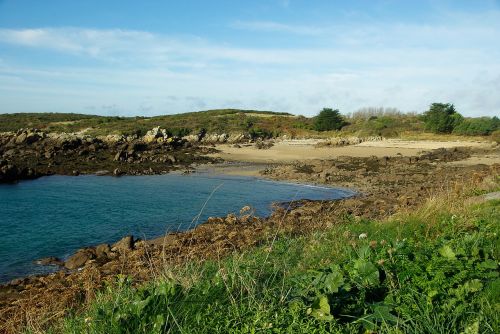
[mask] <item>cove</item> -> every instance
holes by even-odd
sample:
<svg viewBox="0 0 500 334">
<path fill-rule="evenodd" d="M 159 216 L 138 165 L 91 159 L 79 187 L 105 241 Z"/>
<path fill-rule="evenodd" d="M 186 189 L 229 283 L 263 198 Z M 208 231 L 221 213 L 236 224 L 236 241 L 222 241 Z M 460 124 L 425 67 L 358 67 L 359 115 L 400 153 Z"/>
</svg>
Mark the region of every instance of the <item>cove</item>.
<svg viewBox="0 0 500 334">
<path fill-rule="evenodd" d="M 54 271 L 55 267 L 42 267 L 32 263 L 37 259 L 49 256 L 65 258 L 80 248 L 101 243 L 112 243 L 129 234 L 142 239 L 149 239 L 171 231 L 181 231 L 191 228 L 212 216 L 224 216 L 231 212 L 237 213 L 244 206 L 249 205 L 255 209 L 255 215 L 268 216 L 273 202 L 287 202 L 301 199 L 322 200 L 337 199 L 355 195 L 351 190 L 269 181 L 256 178 L 199 173 L 184 175 L 173 173 L 167 175 L 114 177 L 90 175 L 78 176 L 52 176 L 0 186 L 0 282 L 5 282 L 14 278 Z"/>
</svg>

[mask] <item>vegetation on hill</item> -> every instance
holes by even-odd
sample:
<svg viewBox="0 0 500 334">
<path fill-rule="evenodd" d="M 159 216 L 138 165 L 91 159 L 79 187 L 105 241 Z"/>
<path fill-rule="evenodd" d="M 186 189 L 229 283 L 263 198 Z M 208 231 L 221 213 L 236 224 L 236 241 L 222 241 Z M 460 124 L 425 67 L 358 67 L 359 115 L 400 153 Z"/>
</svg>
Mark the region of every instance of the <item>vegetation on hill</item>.
<svg viewBox="0 0 500 334">
<path fill-rule="evenodd" d="M 330 108 L 323 108 L 320 112 L 314 119 L 314 129 L 317 131 L 323 131 L 340 130 L 346 123 L 344 119 L 340 114 L 339 110 L 337 109 L 334 110 Z"/>
<path fill-rule="evenodd" d="M 425 124 L 425 129 L 435 133 L 451 133 L 456 126 L 461 122 L 463 118 L 455 109 L 454 104 L 434 103 L 430 106 L 429 110 L 424 113 L 422 118 Z"/>
<path fill-rule="evenodd" d="M 424 121 L 426 130 L 436 133 L 452 133 L 460 135 L 475 136 L 485 136 L 490 135 L 500 127 L 500 120 L 496 117 L 489 117 L 469 118 L 465 119 L 461 114 L 457 112 L 452 104 L 433 103 L 428 110 L 422 116 L 422 120 Z"/>
<path fill-rule="evenodd" d="M 123 134 L 128 135 L 143 135 L 149 130 L 157 126 L 168 130 L 169 134 L 181 136 L 205 131 L 209 133 L 247 133 L 253 138 L 270 138 L 286 135 L 290 138 L 307 136 L 311 137 L 340 136 L 374 136 L 395 137 L 407 134 L 418 134 L 426 131 L 438 133 L 472 136 L 492 136 L 493 139 L 498 137 L 500 122 L 497 117 L 463 118 L 451 104 L 435 103 L 422 116 L 415 113 L 403 113 L 393 108 L 365 108 L 343 116 L 336 110 L 326 107 L 314 117 L 295 116 L 290 114 L 265 111 L 226 109 L 147 117 L 117 117 L 75 114 L 49 113 L 34 113 L 0 114 L 0 132 L 15 131 L 21 128 L 37 128 L 44 131 L 63 132 L 84 132 L 91 135 Z"/>
<path fill-rule="evenodd" d="M 75 314 L 55 328 L 54 332 L 87 333 L 285 333 L 495 333 L 500 327 L 500 282 L 498 265 L 500 260 L 500 201 L 495 200 L 482 204 L 472 204 L 466 198 L 477 193 L 475 189 L 463 189 L 455 194 L 448 193 L 432 198 L 416 212 L 399 214 L 386 221 L 368 221 L 350 216 L 327 230 L 303 237 L 284 237 L 245 253 L 202 264 L 191 263 L 181 268 L 165 268 L 166 276 L 136 289 L 128 277 L 119 277 L 116 284 L 97 296 L 93 304 L 82 314 Z"/>
</svg>

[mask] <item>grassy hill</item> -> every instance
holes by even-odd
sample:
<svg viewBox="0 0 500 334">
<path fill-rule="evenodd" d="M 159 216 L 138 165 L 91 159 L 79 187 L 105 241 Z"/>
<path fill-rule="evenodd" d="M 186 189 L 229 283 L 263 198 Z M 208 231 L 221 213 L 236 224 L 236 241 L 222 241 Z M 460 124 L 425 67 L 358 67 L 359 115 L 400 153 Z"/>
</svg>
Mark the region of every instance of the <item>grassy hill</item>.
<svg viewBox="0 0 500 334">
<path fill-rule="evenodd" d="M 184 135 L 198 133 L 202 128 L 211 133 L 246 133 L 256 137 L 270 138 L 285 135 L 292 137 L 325 137 L 354 135 L 359 136 L 410 137 L 424 133 L 424 124 L 420 115 L 413 113 L 402 113 L 395 109 L 367 108 L 343 116 L 347 124 L 339 131 L 331 131 L 319 132 L 314 130 L 314 117 L 297 116 L 292 114 L 267 111 L 228 109 L 221 109 L 151 117 L 116 117 L 68 113 L 32 113 L 0 114 L 0 132 L 15 131 L 21 128 L 36 128 L 51 132 L 75 132 L 84 131 L 88 134 L 93 135 L 121 134 L 126 135 L 143 135 L 152 128 L 158 126 L 167 130 L 174 135 Z M 470 120 L 480 120 L 480 118 Z"/>
<path fill-rule="evenodd" d="M 226 109 L 216 110 L 150 117 L 116 117 L 63 113 L 32 113 L 0 114 L 0 132 L 15 131 L 24 127 L 34 127 L 45 131 L 66 132 L 76 132 L 86 130 L 87 133 L 95 135 L 110 134 L 142 134 L 156 126 L 167 129 L 174 134 L 184 134 L 195 133 L 203 128 L 210 132 L 219 133 L 260 131 L 270 136 L 288 133 L 294 128 L 304 128 L 312 121 L 308 118 L 294 116 L 290 114 L 265 111 Z"/>
</svg>

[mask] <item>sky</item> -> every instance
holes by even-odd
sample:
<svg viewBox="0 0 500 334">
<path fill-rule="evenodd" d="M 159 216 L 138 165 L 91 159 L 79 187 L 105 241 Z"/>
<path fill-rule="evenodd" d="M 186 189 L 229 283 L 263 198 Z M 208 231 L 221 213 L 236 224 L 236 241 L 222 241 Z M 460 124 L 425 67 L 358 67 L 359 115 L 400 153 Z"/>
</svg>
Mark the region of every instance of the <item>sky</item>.
<svg viewBox="0 0 500 334">
<path fill-rule="evenodd" d="M 424 112 L 432 102 L 453 103 L 464 116 L 500 116 L 500 0 L 421 0 L 417 1 L 373 0 L 280 0 L 162 1 L 92 0 L 78 1 L 56 0 L 0 0 L 0 113 L 29 112 L 67 112 L 119 116 L 148 116 L 223 108 L 267 110 L 312 116 L 325 107 L 338 109 L 344 114 L 366 107 L 394 107 L 406 112 Z"/>
</svg>

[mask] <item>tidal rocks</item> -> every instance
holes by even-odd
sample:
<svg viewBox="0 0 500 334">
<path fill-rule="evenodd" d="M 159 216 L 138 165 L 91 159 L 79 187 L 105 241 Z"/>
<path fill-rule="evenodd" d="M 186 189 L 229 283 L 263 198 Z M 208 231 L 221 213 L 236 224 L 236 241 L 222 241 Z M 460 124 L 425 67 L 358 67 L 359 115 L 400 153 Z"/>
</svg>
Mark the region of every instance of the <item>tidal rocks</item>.
<svg viewBox="0 0 500 334">
<path fill-rule="evenodd" d="M 97 258 L 99 259 L 108 258 L 113 256 L 110 245 L 108 244 L 101 244 L 95 247 L 95 253 Z"/>
<path fill-rule="evenodd" d="M 64 266 L 64 262 L 58 258 L 56 257 L 51 256 L 49 257 L 42 258 L 40 259 L 35 261 L 36 264 L 45 266 L 50 265 Z"/>
<path fill-rule="evenodd" d="M 333 146 L 343 146 L 354 145 L 359 144 L 363 142 L 382 141 L 386 139 L 380 136 L 360 137 L 352 136 L 350 137 L 334 137 L 320 142 L 315 145 L 316 147 Z"/>
<path fill-rule="evenodd" d="M 174 169 L 189 165 L 194 162 L 205 162 L 213 160 L 201 155 L 209 153 L 211 149 L 194 144 L 178 137 L 171 137 L 166 130 L 156 127 L 148 133 L 156 139 L 147 143 L 142 137 L 117 135 L 94 137 L 80 133 L 44 133 L 36 129 L 22 129 L 17 132 L 0 133 L 0 158 L 3 162 L 0 166 L 0 183 L 15 182 L 19 180 L 54 174 L 71 175 L 97 173 L 103 170 L 107 170 L 106 174 L 119 175 L 123 174 L 136 175 L 145 174 L 162 174 Z"/>
<path fill-rule="evenodd" d="M 89 261 L 95 258 L 96 257 L 96 253 L 95 249 L 91 248 L 85 248 L 78 250 L 75 254 L 68 258 L 68 259 L 64 264 L 64 266 L 68 269 L 76 269 L 83 266 Z"/>
<path fill-rule="evenodd" d="M 117 169 L 114 169 L 113 174 L 115 176 L 119 176 L 123 175 L 123 173 L 119 168 L 115 168 Z"/>
<path fill-rule="evenodd" d="M 129 235 L 120 240 L 111 246 L 113 247 L 110 249 L 114 252 L 125 253 L 134 249 L 134 240 L 133 236 Z"/>
</svg>

